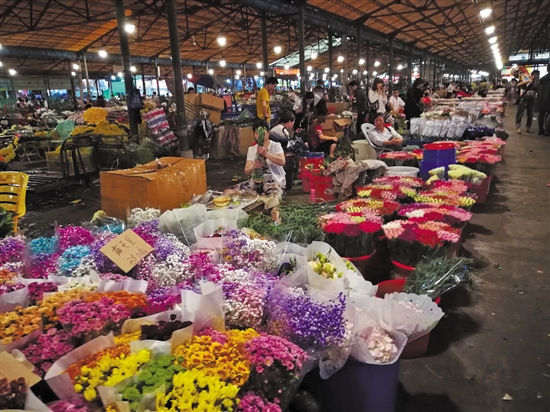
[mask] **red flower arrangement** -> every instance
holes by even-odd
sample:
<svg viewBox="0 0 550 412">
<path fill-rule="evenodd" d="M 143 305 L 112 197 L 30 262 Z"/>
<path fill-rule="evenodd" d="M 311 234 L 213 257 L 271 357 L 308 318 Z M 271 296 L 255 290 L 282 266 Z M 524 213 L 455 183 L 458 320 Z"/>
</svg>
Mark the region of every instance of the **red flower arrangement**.
<svg viewBox="0 0 550 412">
<path fill-rule="evenodd" d="M 403 151 L 396 151 L 394 152 L 388 152 L 379 154 L 378 158 L 384 162 L 389 166 L 417 166 L 417 157 L 414 153 Z"/>
<path fill-rule="evenodd" d="M 376 241 L 382 228 L 382 218 L 370 212 L 362 216 L 355 216 L 345 213 L 339 213 L 324 215 L 320 217 L 321 226 L 325 234 L 325 239 L 327 243 L 331 245 L 340 256 L 351 257 L 365 256 L 373 252 L 375 248 Z"/>
<path fill-rule="evenodd" d="M 385 220 L 389 220 L 393 218 L 395 212 L 402 206 L 396 201 L 373 198 L 367 199 L 354 199 L 341 203 L 335 207 L 340 212 L 345 212 L 353 216 L 361 216 L 373 213 L 384 218 Z"/>
</svg>

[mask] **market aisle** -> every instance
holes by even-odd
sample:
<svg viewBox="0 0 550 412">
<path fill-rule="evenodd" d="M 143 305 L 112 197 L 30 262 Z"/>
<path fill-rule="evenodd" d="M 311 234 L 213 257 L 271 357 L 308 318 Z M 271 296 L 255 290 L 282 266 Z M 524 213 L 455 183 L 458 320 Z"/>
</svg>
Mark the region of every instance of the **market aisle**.
<svg viewBox="0 0 550 412">
<path fill-rule="evenodd" d="M 492 185 L 488 203 L 474 207 L 474 216 L 467 228 L 467 236 L 462 253 L 475 259 L 479 280 L 471 294 L 459 289 L 443 298 L 442 306 L 446 314 L 433 333 L 427 357 L 415 360 L 402 360 L 401 381 L 406 392 L 402 400 L 402 411 L 444 412 L 451 411 L 473 412 L 512 411 L 530 412 L 550 410 L 550 294 L 549 290 L 550 264 L 549 206 L 550 188 L 545 185 L 550 182 L 550 138 L 526 133 L 517 136 L 514 125 L 515 107 L 511 107 L 505 118 L 506 131 L 511 132 L 506 148 L 505 161 L 496 168 L 497 179 Z M 514 400 L 502 401 L 504 394 L 509 394 Z"/>
</svg>

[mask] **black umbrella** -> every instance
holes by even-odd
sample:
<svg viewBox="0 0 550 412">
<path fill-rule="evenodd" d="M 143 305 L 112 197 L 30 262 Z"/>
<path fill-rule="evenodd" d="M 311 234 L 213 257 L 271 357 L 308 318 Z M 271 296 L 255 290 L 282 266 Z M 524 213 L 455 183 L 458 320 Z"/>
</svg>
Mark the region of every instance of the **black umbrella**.
<svg viewBox="0 0 550 412">
<path fill-rule="evenodd" d="M 190 78 L 188 81 L 196 85 L 199 85 L 208 88 L 212 89 L 216 89 L 220 88 L 224 89 L 228 86 L 222 80 L 214 76 L 210 75 L 197 75 Z"/>
</svg>

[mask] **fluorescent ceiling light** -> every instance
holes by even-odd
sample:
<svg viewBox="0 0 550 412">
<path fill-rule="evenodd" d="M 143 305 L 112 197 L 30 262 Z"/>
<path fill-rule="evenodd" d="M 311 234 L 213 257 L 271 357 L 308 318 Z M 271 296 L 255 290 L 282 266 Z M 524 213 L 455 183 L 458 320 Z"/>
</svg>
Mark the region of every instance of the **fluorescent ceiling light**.
<svg viewBox="0 0 550 412">
<path fill-rule="evenodd" d="M 492 10 L 491 8 L 485 8 L 480 11 L 480 16 L 485 19 L 486 18 L 491 14 Z"/>
</svg>

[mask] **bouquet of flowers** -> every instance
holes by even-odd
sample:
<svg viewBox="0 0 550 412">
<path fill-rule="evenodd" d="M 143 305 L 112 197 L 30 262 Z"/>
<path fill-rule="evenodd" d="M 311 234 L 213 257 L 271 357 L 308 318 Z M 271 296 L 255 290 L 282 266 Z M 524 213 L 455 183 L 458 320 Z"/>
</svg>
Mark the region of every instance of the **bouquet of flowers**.
<svg viewBox="0 0 550 412">
<path fill-rule="evenodd" d="M 464 181 L 473 185 L 480 185 L 488 177 L 485 173 L 478 171 L 462 165 L 449 165 L 448 176 L 450 180 L 460 180 Z"/>
<path fill-rule="evenodd" d="M 368 255 L 374 251 L 379 234 L 381 230 L 382 218 L 373 214 L 365 216 L 354 216 L 344 213 L 337 213 L 320 216 L 320 219 L 327 243 L 332 246 L 339 255 L 349 257 L 358 257 Z"/>
<path fill-rule="evenodd" d="M 373 180 L 373 185 L 389 185 L 401 187 L 416 188 L 414 189 L 422 188 L 424 184 L 423 180 L 419 178 L 408 176 L 382 176 L 384 177 L 377 178 Z"/>
<path fill-rule="evenodd" d="M 45 333 L 39 336 L 36 342 L 29 343 L 21 350 L 27 360 L 35 366 L 35 371 L 39 376 L 44 377 L 55 361 L 57 360 L 67 353 L 74 349 L 74 345 L 71 342 L 71 337 L 66 331 L 54 329 L 50 329 Z"/>
<path fill-rule="evenodd" d="M 419 223 L 408 221 L 395 221 L 386 224 L 382 227 L 387 238 L 392 259 L 402 264 L 414 267 L 423 260 L 427 258 L 431 259 L 447 255 L 445 247 L 457 243 L 460 238 L 460 230 L 441 222 L 427 222 Z"/>
<path fill-rule="evenodd" d="M 454 227 L 462 227 L 471 219 L 472 215 L 471 213 L 461 208 L 452 206 L 430 203 L 414 203 L 416 204 L 405 205 L 399 210 L 398 215 L 404 217 L 413 222 L 422 223 L 429 221 L 433 221 L 442 222 Z"/>
<path fill-rule="evenodd" d="M 414 197 L 414 201 L 418 203 L 432 203 L 446 205 L 450 206 L 467 207 L 472 207 L 475 203 L 475 195 L 460 194 L 455 192 L 437 191 L 423 191 Z"/>
<path fill-rule="evenodd" d="M 384 162 L 389 166 L 417 166 L 417 158 L 415 154 L 409 152 L 403 151 L 395 151 L 393 152 L 385 152 L 379 154 L 378 158 Z"/>
<path fill-rule="evenodd" d="M 382 217 L 385 221 L 389 221 L 393 219 L 397 210 L 402 206 L 396 201 L 373 198 L 369 198 L 367 199 L 352 199 L 339 204 L 336 208 L 339 212 L 344 212 L 354 216 L 366 216 L 374 214 Z"/>
<path fill-rule="evenodd" d="M 304 364 L 308 359 L 307 353 L 298 346 L 283 338 L 262 333 L 260 336 L 256 337 L 245 343 L 244 348 L 250 367 L 250 376 L 242 391 L 250 391 L 271 402 L 282 405 L 285 410 L 294 393 L 292 389 L 296 389 Z"/>
<path fill-rule="evenodd" d="M 246 268 L 250 270 L 265 273 L 274 273 L 277 269 L 278 257 L 276 253 L 276 244 L 271 241 L 251 237 L 241 230 L 231 230 L 223 239 L 223 248 L 220 255 L 222 262 L 229 263 L 236 268 Z"/>
<path fill-rule="evenodd" d="M 346 298 L 342 292 L 335 298 L 324 301 L 310 296 L 300 287 L 285 287 L 281 285 L 275 287 L 270 297 L 268 317 L 268 333 L 285 338 L 306 350 L 323 351 L 338 346 L 344 341 L 346 334 L 346 320 L 344 314 L 346 307 Z"/>
<path fill-rule="evenodd" d="M 262 163 L 262 168 L 258 169 L 254 169 L 251 179 L 257 183 L 261 183 L 263 180 L 263 164 L 265 163 L 265 159 L 261 155 L 257 154 L 255 161 Z M 263 127 L 258 127 L 258 139 L 257 141 L 258 147 L 262 147 L 264 144 L 266 131 L 268 131 Z"/>
<path fill-rule="evenodd" d="M 413 198 L 417 190 L 409 186 L 394 184 L 386 184 L 382 185 L 378 184 L 372 184 L 357 188 L 357 193 L 359 197 L 363 198 L 367 197 L 372 198 L 377 198 L 385 200 L 398 200 L 404 203 Z"/>
<path fill-rule="evenodd" d="M 466 151 L 462 151 L 457 154 L 457 162 L 464 165 L 476 170 L 484 173 L 487 175 L 492 175 L 495 169 L 497 163 L 501 162 L 502 157 L 496 154 L 492 153 L 487 153 L 487 151 L 477 150 L 470 150 Z"/>
<path fill-rule="evenodd" d="M 429 183 L 429 189 L 435 192 L 441 191 L 445 191 L 460 194 L 466 194 L 470 187 L 467 183 L 461 180 L 447 180 L 449 181 L 441 180 L 436 180 Z"/>
<path fill-rule="evenodd" d="M 25 379 L 21 377 L 15 380 L 9 381 L 5 378 L 0 379 L 0 404 L 3 409 L 24 410 L 26 401 L 28 388 Z"/>
</svg>

